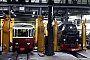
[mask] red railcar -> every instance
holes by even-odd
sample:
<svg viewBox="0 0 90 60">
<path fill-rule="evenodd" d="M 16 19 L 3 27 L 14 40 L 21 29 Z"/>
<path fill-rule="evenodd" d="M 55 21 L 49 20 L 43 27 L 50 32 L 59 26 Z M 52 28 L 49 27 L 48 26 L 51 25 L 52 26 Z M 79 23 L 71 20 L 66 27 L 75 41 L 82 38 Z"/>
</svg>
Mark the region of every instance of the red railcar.
<svg viewBox="0 0 90 60">
<path fill-rule="evenodd" d="M 13 33 L 14 31 L 13 38 L 13 51 L 22 52 L 29 52 L 33 50 L 34 44 L 34 37 L 35 33 L 34 35 L 35 29 L 34 31 L 34 26 L 29 24 L 16 24 L 13 28 Z"/>
</svg>

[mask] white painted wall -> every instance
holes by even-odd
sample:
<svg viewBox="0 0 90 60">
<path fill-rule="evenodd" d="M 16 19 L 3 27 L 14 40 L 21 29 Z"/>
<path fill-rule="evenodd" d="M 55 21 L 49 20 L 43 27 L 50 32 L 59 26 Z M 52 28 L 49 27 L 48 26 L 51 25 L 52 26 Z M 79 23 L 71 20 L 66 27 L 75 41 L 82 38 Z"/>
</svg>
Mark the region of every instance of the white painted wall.
<svg viewBox="0 0 90 60">
<path fill-rule="evenodd" d="M 86 29 L 90 30 L 90 23 L 86 23 Z M 79 29 L 82 29 L 82 25 L 76 27 Z"/>
<path fill-rule="evenodd" d="M 31 2 L 39 2 L 39 0 L 31 0 Z"/>
<path fill-rule="evenodd" d="M 58 0 L 54 0 L 55 3 L 60 3 L 58 2 L 62 1 L 64 4 L 66 0 Z M 86 4 L 87 0 L 82 0 L 82 4 Z M 33 1 L 38 2 L 40 1 L 38 0 L 34 1 L 36 0 L 31 0 L 31 2 L 35 2 Z M 80 4 L 81 2 L 81 0 L 78 0 L 77 3 Z M 73 1 L 72 0 L 68 0 L 69 4 Z M 46 3 L 46 0 L 42 0 L 43 3 Z M 88 0 L 89 1 L 90 3 L 90 0 Z"/>
<path fill-rule="evenodd" d="M 86 23 L 86 34 L 88 35 L 90 32 L 90 23 Z M 77 28 L 80 32 L 81 35 L 82 24 L 81 26 L 78 26 Z"/>
<path fill-rule="evenodd" d="M 38 4 L 39 0 L 31 0 L 31 2 L 37 2 Z M 42 3 L 46 3 L 47 0 L 42 0 Z"/>
</svg>

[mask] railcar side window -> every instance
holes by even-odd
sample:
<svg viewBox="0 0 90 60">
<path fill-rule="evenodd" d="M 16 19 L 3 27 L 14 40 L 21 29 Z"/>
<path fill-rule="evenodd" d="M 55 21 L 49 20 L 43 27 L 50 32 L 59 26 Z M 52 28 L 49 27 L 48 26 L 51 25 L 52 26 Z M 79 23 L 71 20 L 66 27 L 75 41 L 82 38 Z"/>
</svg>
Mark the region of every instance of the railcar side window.
<svg viewBox="0 0 90 60">
<path fill-rule="evenodd" d="M 32 37 L 33 35 L 33 30 L 29 30 L 29 37 Z"/>
<path fill-rule="evenodd" d="M 13 29 L 13 36 L 16 37 L 16 29 Z"/>
<path fill-rule="evenodd" d="M 15 29 L 15 37 L 19 36 L 18 35 L 18 31 L 19 30 Z"/>
<path fill-rule="evenodd" d="M 14 34 L 15 30 L 14 32 L 15 29 L 13 29 L 13 35 L 15 38 L 15 32 Z"/>
<path fill-rule="evenodd" d="M 35 29 L 33 29 L 33 35 L 35 38 Z"/>
</svg>

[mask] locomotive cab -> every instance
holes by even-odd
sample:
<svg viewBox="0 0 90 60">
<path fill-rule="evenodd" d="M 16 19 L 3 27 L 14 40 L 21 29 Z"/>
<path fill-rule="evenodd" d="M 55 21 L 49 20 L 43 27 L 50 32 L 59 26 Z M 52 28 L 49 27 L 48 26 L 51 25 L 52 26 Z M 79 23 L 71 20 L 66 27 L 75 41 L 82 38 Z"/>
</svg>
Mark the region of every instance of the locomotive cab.
<svg viewBox="0 0 90 60">
<path fill-rule="evenodd" d="M 79 47 L 79 32 L 76 27 L 77 26 L 71 23 L 66 23 L 68 24 L 63 24 L 60 26 L 59 27 L 59 31 L 63 32 L 62 33 L 60 43 L 61 50 L 73 51 L 77 51 Z"/>
</svg>

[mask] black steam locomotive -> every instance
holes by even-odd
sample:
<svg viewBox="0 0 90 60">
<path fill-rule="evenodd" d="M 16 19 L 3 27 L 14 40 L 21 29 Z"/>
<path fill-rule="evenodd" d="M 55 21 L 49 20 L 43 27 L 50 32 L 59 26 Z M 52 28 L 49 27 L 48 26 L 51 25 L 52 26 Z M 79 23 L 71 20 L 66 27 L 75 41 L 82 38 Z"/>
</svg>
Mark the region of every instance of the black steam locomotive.
<svg viewBox="0 0 90 60">
<path fill-rule="evenodd" d="M 80 43 L 79 38 L 79 31 L 77 29 L 76 25 L 75 25 L 71 23 L 64 23 L 59 26 L 59 31 L 61 31 L 61 37 L 59 42 L 61 43 L 59 44 L 62 51 L 78 51 L 80 46 L 79 45 L 79 41 Z"/>
</svg>

